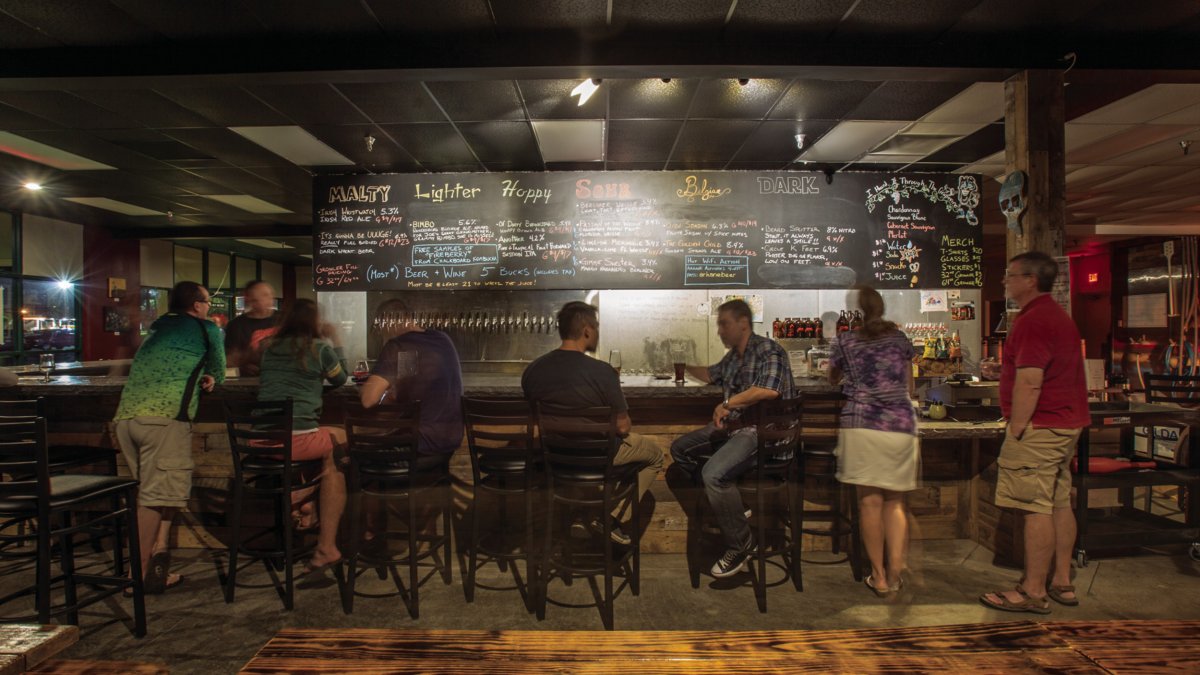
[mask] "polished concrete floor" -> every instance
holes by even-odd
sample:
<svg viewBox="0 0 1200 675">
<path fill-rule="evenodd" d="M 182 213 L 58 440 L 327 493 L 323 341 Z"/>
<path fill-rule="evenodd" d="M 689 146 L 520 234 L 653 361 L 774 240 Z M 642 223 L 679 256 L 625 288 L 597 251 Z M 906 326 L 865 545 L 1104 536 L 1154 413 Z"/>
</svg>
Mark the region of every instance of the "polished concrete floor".
<svg viewBox="0 0 1200 675">
<path fill-rule="evenodd" d="M 492 565 L 479 570 L 478 581 L 491 586 L 509 586 L 508 590 L 477 589 L 474 604 L 465 603 L 457 558 L 451 586 L 431 577 L 421 586 L 421 618 L 412 621 L 396 598 L 357 598 L 353 615 L 343 614 L 332 575 L 297 590 L 295 610 L 285 612 L 262 564 L 245 568 L 234 604 L 223 602 L 217 569 L 222 557 L 199 551 L 179 551 L 174 566 L 188 577 L 183 587 L 147 599 L 149 634 L 139 641 L 130 635 L 128 617 L 132 604 L 127 600 L 91 606 L 81 616 L 82 640 L 63 657 L 165 662 L 176 673 L 235 673 L 281 627 L 355 627 L 543 630 L 598 630 L 603 627 L 596 607 L 565 607 L 593 602 L 588 582 L 578 579 L 569 588 L 556 580 L 549 591 L 552 603 L 543 622 L 526 613 L 511 578 Z M 969 541 L 913 542 L 912 573 L 902 594 L 887 602 L 853 581 L 847 564 L 804 564 L 805 592 L 797 593 L 789 583 L 768 589 L 768 614 L 759 614 L 749 584 L 719 583 L 704 577 L 700 589 L 690 588 L 683 555 L 647 555 L 643 557 L 641 596 L 635 597 L 624 587 L 616 602 L 616 629 L 704 629 L 727 630 L 889 627 L 1007 621 L 1034 617 L 985 609 L 976 599 L 981 592 L 1012 586 L 1019 573 L 992 565 L 990 553 Z M 1076 574 L 1083 603 L 1077 608 L 1054 607 L 1047 620 L 1154 618 L 1200 619 L 1200 566 L 1180 547 L 1118 558 L 1096 559 Z M 13 567 L 1 579 L 5 588 L 32 582 L 32 571 Z M 359 591 L 385 591 L 390 587 L 370 572 L 361 577 Z"/>
</svg>

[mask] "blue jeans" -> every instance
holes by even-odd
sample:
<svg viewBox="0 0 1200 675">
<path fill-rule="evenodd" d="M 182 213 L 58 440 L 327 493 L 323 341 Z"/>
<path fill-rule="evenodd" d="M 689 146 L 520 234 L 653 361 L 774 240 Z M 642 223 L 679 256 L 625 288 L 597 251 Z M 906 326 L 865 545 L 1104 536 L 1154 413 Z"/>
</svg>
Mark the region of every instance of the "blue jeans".
<svg viewBox="0 0 1200 675">
<path fill-rule="evenodd" d="M 755 466 L 757 451 L 757 433 L 754 427 L 740 429 L 729 435 L 710 424 L 705 427 L 679 437 L 671 446 L 671 454 L 675 463 L 695 480 L 702 483 L 727 547 L 743 549 L 750 545 L 752 535 L 736 483 L 738 477 Z M 712 454 L 711 458 L 701 466 L 697 458 Z"/>
</svg>

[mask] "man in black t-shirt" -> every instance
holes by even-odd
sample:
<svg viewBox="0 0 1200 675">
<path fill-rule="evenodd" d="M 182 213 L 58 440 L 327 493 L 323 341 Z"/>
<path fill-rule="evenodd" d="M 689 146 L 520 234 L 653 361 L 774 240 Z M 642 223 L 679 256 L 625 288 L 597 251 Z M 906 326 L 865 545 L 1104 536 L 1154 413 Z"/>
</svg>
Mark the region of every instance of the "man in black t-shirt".
<svg viewBox="0 0 1200 675">
<path fill-rule="evenodd" d="M 245 312 L 229 322 L 225 330 L 225 349 L 228 366 L 238 367 L 240 376 L 258 376 L 260 372 L 260 364 L 266 339 L 273 335 L 276 329 L 275 291 L 269 283 L 261 280 L 252 280 L 244 288 Z"/>
<path fill-rule="evenodd" d="M 641 499 L 652 485 L 663 464 L 663 452 L 650 438 L 630 433 L 631 422 L 617 372 L 609 365 L 585 354 L 595 351 L 598 345 L 599 325 L 597 309 L 586 303 L 577 301 L 566 304 L 558 313 L 558 328 L 562 343 L 560 348 L 538 358 L 527 367 L 522 377 L 522 387 L 526 398 L 534 403 L 542 402 L 557 406 L 576 408 L 607 406 L 618 412 L 617 425 L 623 441 L 614 459 L 614 465 L 639 464 L 637 499 Z M 611 538 L 618 543 L 629 544 L 632 540 L 613 523 Z M 594 531 L 597 523 L 591 523 Z"/>
</svg>

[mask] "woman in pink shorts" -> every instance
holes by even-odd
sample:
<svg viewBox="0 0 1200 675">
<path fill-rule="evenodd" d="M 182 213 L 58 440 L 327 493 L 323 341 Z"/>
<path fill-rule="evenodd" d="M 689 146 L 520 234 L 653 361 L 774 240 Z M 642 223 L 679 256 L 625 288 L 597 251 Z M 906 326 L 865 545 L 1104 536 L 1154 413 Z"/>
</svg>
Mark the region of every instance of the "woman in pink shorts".
<svg viewBox="0 0 1200 675">
<path fill-rule="evenodd" d="M 344 477 L 335 465 L 333 449 L 337 445 L 346 443 L 345 432 L 341 427 L 319 426 L 324 383 L 342 386 L 349 376 L 341 341 L 333 325 L 321 321 L 317 303 L 300 298 L 280 318 L 278 330 L 268 343 L 262 358 L 258 399 L 263 401 L 293 399 L 292 459 L 302 461 L 322 459 L 323 463 L 319 493 L 319 527 L 317 547 L 306 568 L 306 573 L 322 570 L 340 561 L 341 554 L 336 545 L 337 527 L 345 507 L 346 490 Z M 298 507 L 301 526 L 311 526 L 311 502 Z M 296 492 L 294 499 L 304 500 L 307 495 Z"/>
</svg>

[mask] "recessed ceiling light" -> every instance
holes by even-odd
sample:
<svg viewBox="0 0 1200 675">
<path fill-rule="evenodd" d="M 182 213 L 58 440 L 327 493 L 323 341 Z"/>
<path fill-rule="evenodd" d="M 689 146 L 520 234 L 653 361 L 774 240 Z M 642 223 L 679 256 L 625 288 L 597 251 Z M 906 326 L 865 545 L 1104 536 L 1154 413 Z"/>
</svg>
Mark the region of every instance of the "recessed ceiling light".
<svg viewBox="0 0 1200 675">
<path fill-rule="evenodd" d="M 737 81 L 740 86 L 745 86 L 749 84 L 750 80 L 747 78 L 739 78 Z"/>
<path fill-rule="evenodd" d="M 8 132 L 0 131 L 0 151 L 14 156 L 62 170 L 114 170 L 117 168 Z"/>
<path fill-rule="evenodd" d="M 570 96 L 579 96 L 578 106 L 583 106 L 598 89 L 602 81 L 600 78 L 590 78 L 584 80 L 571 91 Z"/>
<path fill-rule="evenodd" d="M 270 151 L 300 166 L 341 166 L 354 165 L 354 162 L 321 141 L 303 128 L 296 126 L 275 126 L 249 127 L 228 127 L 234 132 Z"/>
<path fill-rule="evenodd" d="M 25 182 L 23 185 L 24 188 L 31 191 L 40 191 L 43 187 L 40 183 L 29 181 L 31 182 Z"/>
<path fill-rule="evenodd" d="M 255 214 L 273 214 L 292 213 L 292 211 L 253 196 L 245 195 L 200 195 L 206 198 Z"/>
<path fill-rule="evenodd" d="M 163 212 L 112 199 L 100 197 L 69 197 L 63 199 L 67 201 L 131 216 L 156 216 L 167 215 Z"/>
</svg>

